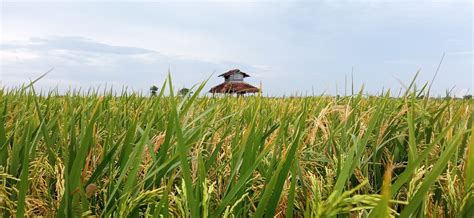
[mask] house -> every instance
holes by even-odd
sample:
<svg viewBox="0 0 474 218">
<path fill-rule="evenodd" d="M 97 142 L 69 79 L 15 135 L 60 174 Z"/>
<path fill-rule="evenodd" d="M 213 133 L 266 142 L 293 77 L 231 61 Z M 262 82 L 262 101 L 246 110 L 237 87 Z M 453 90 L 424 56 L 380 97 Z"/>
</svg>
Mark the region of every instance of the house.
<svg viewBox="0 0 474 218">
<path fill-rule="evenodd" d="M 238 69 L 234 69 L 218 76 L 222 77 L 226 80 L 224 82 L 210 89 L 209 93 L 210 92 L 214 94 L 217 93 L 223 93 L 232 94 L 237 93 L 235 94 L 241 95 L 249 93 L 255 93 L 259 92 L 259 89 L 251 85 L 244 82 L 244 78 L 249 77 L 250 77 L 247 73 L 243 72 Z"/>
</svg>

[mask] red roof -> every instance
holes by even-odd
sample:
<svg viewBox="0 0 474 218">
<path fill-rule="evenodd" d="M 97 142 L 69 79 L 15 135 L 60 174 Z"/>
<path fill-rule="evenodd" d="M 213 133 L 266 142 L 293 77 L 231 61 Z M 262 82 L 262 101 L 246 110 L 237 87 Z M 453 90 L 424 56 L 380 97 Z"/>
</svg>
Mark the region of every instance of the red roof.
<svg viewBox="0 0 474 218">
<path fill-rule="evenodd" d="M 221 77 L 227 77 L 231 75 L 237 73 L 241 73 L 245 79 L 245 77 L 250 77 L 250 75 L 246 74 L 248 73 L 243 72 L 238 69 L 234 69 L 232 70 L 231 70 L 227 72 L 220 75 L 218 76 Z"/>
<path fill-rule="evenodd" d="M 211 88 L 210 92 L 213 93 L 227 93 L 231 94 L 234 93 L 241 94 L 250 93 L 254 93 L 259 92 L 259 89 L 249 84 L 242 82 L 225 82 L 223 83 L 218 85 L 212 88 Z"/>
</svg>

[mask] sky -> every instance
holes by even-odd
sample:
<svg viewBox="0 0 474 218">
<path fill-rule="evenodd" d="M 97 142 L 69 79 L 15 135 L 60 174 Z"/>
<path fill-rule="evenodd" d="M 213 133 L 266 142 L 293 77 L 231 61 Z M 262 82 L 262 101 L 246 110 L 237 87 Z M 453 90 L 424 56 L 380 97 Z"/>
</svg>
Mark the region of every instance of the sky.
<svg viewBox="0 0 474 218">
<path fill-rule="evenodd" d="M 30 82 L 48 70 L 54 69 L 35 85 L 41 90 L 56 89 L 63 90 L 106 86 L 146 92 L 152 84 L 160 86 L 170 71 L 176 88 L 189 87 L 208 79 L 206 90 L 222 82 L 218 75 L 236 67 L 250 75 L 246 82 L 262 88 L 264 95 L 272 96 L 338 94 L 343 95 L 350 90 L 352 72 L 356 91 L 363 86 L 368 94 L 376 94 L 389 88 L 395 92 L 411 81 L 416 72 L 421 70 L 416 83 L 420 86 L 432 79 L 443 55 L 445 55 L 432 88 L 433 94 L 444 96 L 448 89 L 458 97 L 474 91 L 473 15 L 474 7 L 471 0 L 431 1 L 411 0 L 389 1 L 362 0 L 356 1 L 136 1 L 78 1 L 74 0 L 56 1 L 16 1 L 0 0 L 0 86 L 13 87 Z"/>
</svg>

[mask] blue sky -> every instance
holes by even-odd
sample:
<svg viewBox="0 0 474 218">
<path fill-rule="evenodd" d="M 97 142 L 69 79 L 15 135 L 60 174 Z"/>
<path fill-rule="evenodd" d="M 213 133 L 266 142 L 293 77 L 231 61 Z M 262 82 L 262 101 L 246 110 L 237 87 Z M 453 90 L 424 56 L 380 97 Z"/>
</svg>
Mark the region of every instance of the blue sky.
<svg viewBox="0 0 474 218">
<path fill-rule="evenodd" d="M 39 88 L 47 89 L 58 87 L 63 91 L 71 87 L 95 87 L 107 84 L 118 88 L 126 86 L 134 90 L 147 90 L 150 85 L 163 83 L 169 68 L 176 87 L 189 87 L 212 76 L 207 86 L 209 88 L 221 82 L 216 76 L 230 69 L 238 68 L 252 76 L 246 81 L 255 85 L 262 84 L 264 93 L 274 96 L 301 93 L 316 93 L 343 94 L 345 77 L 349 78 L 353 66 L 356 89 L 360 88 L 363 83 L 368 93 L 377 93 L 388 88 L 399 90 L 402 82 L 408 84 L 417 70 L 422 69 L 417 83 L 421 84 L 432 79 L 444 51 L 446 55 L 433 88 L 436 95 L 443 95 L 447 89 L 454 88 L 454 93 L 459 96 L 474 90 L 473 63 L 473 3 L 469 1 L 369 1 L 200 1 L 196 2 L 184 1 L 173 2 L 161 1 L 123 2 L 101 1 L 71 1 L 1 1 L 1 28 L 0 43 L 1 67 L 0 77 L 2 86 L 14 86 L 28 81 L 53 67 L 53 71 L 37 84 Z"/>
</svg>

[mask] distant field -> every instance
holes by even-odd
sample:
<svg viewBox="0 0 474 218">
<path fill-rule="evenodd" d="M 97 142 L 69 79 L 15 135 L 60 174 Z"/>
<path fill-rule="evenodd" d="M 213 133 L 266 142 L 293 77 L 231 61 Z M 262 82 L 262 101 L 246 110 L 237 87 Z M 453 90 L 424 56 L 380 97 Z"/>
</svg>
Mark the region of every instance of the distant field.
<svg viewBox="0 0 474 218">
<path fill-rule="evenodd" d="M 130 94 L 118 97 L 93 93 L 85 95 L 69 94 L 61 97 L 36 95 L 31 88 L 13 91 L 0 90 L 0 213 L 7 217 L 13 215 L 73 216 L 90 215 L 121 217 L 153 216 L 198 217 L 303 217 L 378 217 L 401 216 L 474 217 L 474 154 L 473 113 L 474 101 L 449 99 L 438 100 L 419 97 L 423 94 L 412 90 L 399 98 L 354 96 L 338 98 L 332 97 L 269 98 L 257 97 L 198 97 L 202 87 L 195 88 L 193 96 L 181 97 L 167 96 L 143 97 Z"/>
</svg>

